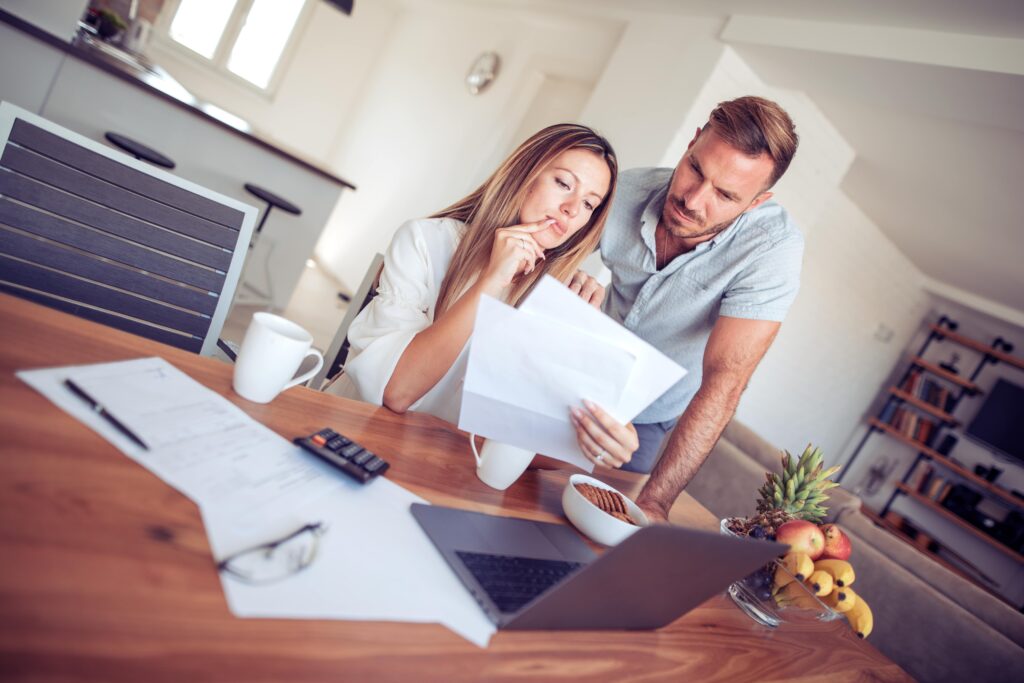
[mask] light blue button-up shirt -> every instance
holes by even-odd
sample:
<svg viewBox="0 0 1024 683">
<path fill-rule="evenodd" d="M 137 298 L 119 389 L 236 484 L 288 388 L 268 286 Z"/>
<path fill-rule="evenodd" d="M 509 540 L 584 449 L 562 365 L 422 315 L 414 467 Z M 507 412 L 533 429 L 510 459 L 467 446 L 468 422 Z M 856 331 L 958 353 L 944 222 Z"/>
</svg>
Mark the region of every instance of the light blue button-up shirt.
<svg viewBox="0 0 1024 683">
<path fill-rule="evenodd" d="M 713 238 L 678 256 L 659 271 L 656 262 L 655 231 L 662 213 L 673 168 L 630 169 L 619 175 L 616 194 L 601 242 L 602 259 L 613 275 L 603 306 L 606 313 L 688 370 L 688 374 L 633 420 L 640 424 L 673 420 L 683 412 L 701 384 L 704 348 L 718 316 L 777 321 L 783 320 L 798 291 L 804 239 L 782 206 L 770 200 L 741 215 L 734 223 Z"/>
</svg>

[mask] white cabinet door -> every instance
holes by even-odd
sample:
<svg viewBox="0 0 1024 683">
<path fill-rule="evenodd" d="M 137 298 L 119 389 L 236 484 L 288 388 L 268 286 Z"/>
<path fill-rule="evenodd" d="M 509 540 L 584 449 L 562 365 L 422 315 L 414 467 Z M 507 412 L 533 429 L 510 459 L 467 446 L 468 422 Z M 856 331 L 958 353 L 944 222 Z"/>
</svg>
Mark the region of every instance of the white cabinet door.
<svg viewBox="0 0 1024 683">
<path fill-rule="evenodd" d="M 0 100 L 7 101 L 32 112 L 39 113 L 42 108 L 51 85 L 65 56 L 63 52 L 27 34 L 4 23 L 0 23 Z"/>
</svg>

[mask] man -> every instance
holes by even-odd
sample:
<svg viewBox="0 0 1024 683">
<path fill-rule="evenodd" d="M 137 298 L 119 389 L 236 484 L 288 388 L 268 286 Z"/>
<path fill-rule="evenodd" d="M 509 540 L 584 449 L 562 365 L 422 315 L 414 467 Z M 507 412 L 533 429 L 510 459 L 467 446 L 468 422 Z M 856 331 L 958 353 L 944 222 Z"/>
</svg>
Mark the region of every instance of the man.
<svg viewBox="0 0 1024 683">
<path fill-rule="evenodd" d="M 604 304 L 604 311 L 687 369 L 688 374 L 634 420 L 640 446 L 625 465 L 620 455 L 598 448 L 587 456 L 598 463 L 653 474 L 636 501 L 652 519 L 666 520 L 669 508 L 703 463 L 732 416 L 751 375 L 772 342 L 798 289 L 804 239 L 769 190 L 787 169 L 799 143 L 790 117 L 775 103 L 758 97 L 744 97 L 720 104 L 696 134 L 676 169 L 635 169 L 621 173 L 614 202 L 601 243 L 602 258 L 613 274 Z M 620 427 L 594 413 L 607 430 Z M 594 283 L 573 281 L 573 289 L 586 288 Z"/>
</svg>

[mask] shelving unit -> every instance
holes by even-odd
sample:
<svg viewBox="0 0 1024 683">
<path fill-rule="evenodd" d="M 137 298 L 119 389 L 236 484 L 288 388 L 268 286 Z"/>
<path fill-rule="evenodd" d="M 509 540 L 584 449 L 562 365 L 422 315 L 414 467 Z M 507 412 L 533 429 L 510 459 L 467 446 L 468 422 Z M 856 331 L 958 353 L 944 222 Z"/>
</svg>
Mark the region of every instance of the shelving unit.
<svg viewBox="0 0 1024 683">
<path fill-rule="evenodd" d="M 963 568 L 949 561 L 931 549 L 949 552 L 948 549 L 943 549 L 938 542 L 926 533 L 915 529 L 912 536 L 905 527 L 908 521 L 902 518 L 900 524 L 891 518 L 900 516 L 890 512 L 885 518 L 864 505 L 860 510 L 877 525 L 888 531 L 900 540 L 918 551 L 927 553 L 931 559 L 945 568 L 967 580 L 996 597 L 1001 599 L 1000 595 L 990 586 L 976 576 L 966 572 Z M 975 571 L 984 574 L 975 567 Z"/>
<path fill-rule="evenodd" d="M 913 501 L 917 509 L 930 511 L 976 537 L 1002 555 L 1024 565 L 1024 554 L 1007 545 L 944 505 L 942 501 L 959 485 L 1012 509 L 1024 510 L 1024 500 L 973 472 L 949 456 L 949 442 L 943 443 L 947 435 L 957 433 L 962 425 L 953 414 L 961 400 L 983 394 L 976 381 L 983 369 L 990 364 L 1002 363 L 1024 370 L 1024 359 L 1011 355 L 1012 345 L 999 337 L 989 346 L 956 332 L 957 323 L 943 315 L 937 322 L 928 325 L 928 337 L 916 354 L 910 358 L 898 382 L 885 389 L 885 400 L 877 415 L 868 419 L 868 429 L 844 468 L 844 475 L 872 435 L 880 435 L 915 448 L 916 456 L 880 512 L 862 508 L 874 521 L 938 562 L 964 576 L 971 577 L 935 553 L 933 547 L 952 555 L 957 555 L 938 540 L 921 532 L 917 523 L 890 510 L 893 504 L 901 496 Z M 981 354 L 981 358 L 971 374 L 966 377 L 926 360 L 924 356 L 929 346 L 937 340 L 946 340 Z M 991 590 L 977 579 L 972 578 L 979 586 Z M 890 521 L 891 516 L 899 517 L 900 524 Z M 928 422 L 926 429 L 918 426 L 923 422 Z M 908 525 L 914 533 L 903 530 Z M 929 391 L 925 391 L 926 376 Z"/>
</svg>

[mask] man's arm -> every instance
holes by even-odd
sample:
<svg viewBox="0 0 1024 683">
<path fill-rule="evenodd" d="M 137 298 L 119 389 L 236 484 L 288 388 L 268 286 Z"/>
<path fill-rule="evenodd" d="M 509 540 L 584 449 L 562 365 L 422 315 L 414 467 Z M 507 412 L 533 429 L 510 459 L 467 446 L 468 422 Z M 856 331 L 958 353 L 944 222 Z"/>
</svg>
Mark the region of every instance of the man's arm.
<svg viewBox="0 0 1024 683">
<path fill-rule="evenodd" d="M 667 521 L 669 510 L 682 490 L 696 474 L 731 418 L 752 374 L 774 339 L 780 327 L 779 322 L 721 316 L 716 322 L 704 351 L 702 384 L 681 416 L 668 440 L 664 454 L 637 499 L 637 504 L 654 520 Z"/>
</svg>

